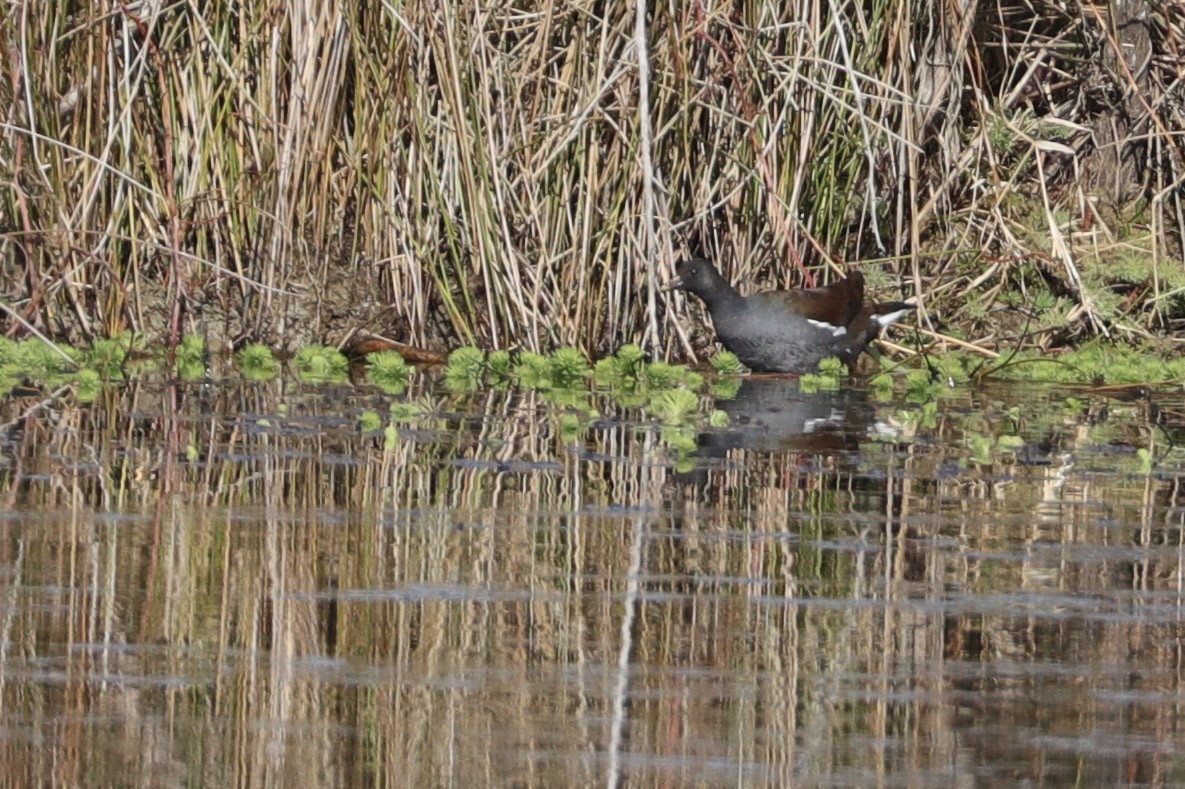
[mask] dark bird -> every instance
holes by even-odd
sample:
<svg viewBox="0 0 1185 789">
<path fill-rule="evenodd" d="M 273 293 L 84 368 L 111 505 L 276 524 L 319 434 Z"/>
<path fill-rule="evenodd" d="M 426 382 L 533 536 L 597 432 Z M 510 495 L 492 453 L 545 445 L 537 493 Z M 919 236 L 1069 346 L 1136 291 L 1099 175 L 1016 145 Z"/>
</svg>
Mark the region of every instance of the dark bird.
<svg viewBox="0 0 1185 789">
<path fill-rule="evenodd" d="M 864 306 L 864 281 L 860 271 L 853 271 L 845 279 L 820 288 L 760 292 L 749 296 L 741 296 L 707 259 L 695 258 L 684 262 L 676 269 L 676 276 L 663 287 L 664 291 L 676 289 L 691 292 L 704 302 L 712 318 L 718 340 L 754 372 L 802 373 L 815 371 L 820 360 L 835 356 L 849 365 L 884 328 L 915 308 L 901 301 Z"/>
</svg>

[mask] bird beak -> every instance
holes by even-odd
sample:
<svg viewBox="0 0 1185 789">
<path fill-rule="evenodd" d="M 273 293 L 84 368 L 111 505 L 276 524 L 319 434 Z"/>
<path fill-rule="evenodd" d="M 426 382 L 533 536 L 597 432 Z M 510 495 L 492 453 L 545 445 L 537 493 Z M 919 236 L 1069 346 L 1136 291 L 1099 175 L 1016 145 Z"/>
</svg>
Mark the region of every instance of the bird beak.
<svg viewBox="0 0 1185 789">
<path fill-rule="evenodd" d="M 681 289 L 683 286 L 683 281 L 678 275 L 669 280 L 660 288 L 659 292 L 667 292 L 672 290 Z"/>
</svg>

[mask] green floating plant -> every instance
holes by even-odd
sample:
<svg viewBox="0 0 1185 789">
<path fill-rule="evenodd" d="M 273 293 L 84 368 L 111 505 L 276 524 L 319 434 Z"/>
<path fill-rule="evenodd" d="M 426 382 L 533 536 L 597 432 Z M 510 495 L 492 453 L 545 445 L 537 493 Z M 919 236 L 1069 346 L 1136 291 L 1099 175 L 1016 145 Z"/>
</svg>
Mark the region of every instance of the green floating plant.
<svg viewBox="0 0 1185 789">
<path fill-rule="evenodd" d="M 722 410 L 716 409 L 711 412 L 708 417 L 708 423 L 711 427 L 719 429 L 727 428 L 731 422 L 729 415 Z"/>
<path fill-rule="evenodd" d="M 731 352 L 727 351 L 720 351 L 711 357 L 710 363 L 714 370 L 721 376 L 742 376 L 749 372 L 748 368 L 740 362 L 739 358 Z"/>
<path fill-rule="evenodd" d="M 521 353 L 513 369 L 514 375 L 522 387 L 535 390 L 548 389 L 551 385 L 551 361 L 545 356 L 535 352 L 526 351 Z"/>
<path fill-rule="evenodd" d="M 384 427 L 382 419 L 378 413 L 371 410 L 365 410 L 358 416 L 358 427 L 360 432 L 365 433 L 375 433 Z"/>
<path fill-rule="evenodd" d="M 240 373 L 247 381 L 266 381 L 274 379 L 279 373 L 280 365 L 269 346 L 259 343 L 255 343 L 244 346 L 236 353 L 235 360 Z"/>
<path fill-rule="evenodd" d="M 612 399 L 619 406 L 623 408 L 639 408 L 645 406 L 650 400 L 650 393 L 644 389 L 634 387 L 629 388 L 612 389 Z"/>
<path fill-rule="evenodd" d="M 415 402 L 393 402 L 389 408 L 389 415 L 392 422 L 397 424 L 413 422 L 424 414 L 426 410 L 422 404 Z"/>
<path fill-rule="evenodd" d="M 82 355 L 76 348 L 56 346 L 36 338 L 20 341 L 14 365 L 19 373 L 48 383 L 54 383 L 75 370 Z"/>
<path fill-rule="evenodd" d="M 643 370 L 647 364 L 646 354 L 637 344 L 627 344 L 620 347 L 615 355 L 599 360 L 593 369 L 593 379 L 599 386 L 621 388 L 634 388 L 638 385 Z"/>
<path fill-rule="evenodd" d="M 615 357 L 625 365 L 635 367 L 646 362 L 647 358 L 645 351 L 639 346 L 633 343 L 628 343 L 619 348 Z"/>
<path fill-rule="evenodd" d="M 671 364 L 664 361 L 648 362 L 643 350 L 636 345 L 630 344 L 621 347 L 615 355 L 599 361 L 593 371 L 593 379 L 598 385 L 620 391 L 627 391 L 640 389 L 653 390 L 673 389 L 680 386 L 697 390 L 703 386 L 703 376 L 684 366 Z"/>
<path fill-rule="evenodd" d="M 997 445 L 1001 450 L 1009 452 L 1015 452 L 1023 448 L 1025 444 L 1024 440 L 1020 436 L 1011 434 L 1007 434 L 997 437 Z"/>
<path fill-rule="evenodd" d="M 591 375 L 597 386 L 608 389 L 616 404 L 625 408 L 643 407 L 666 424 L 681 424 L 687 422 L 700 410 L 700 400 L 697 393 L 705 388 L 705 377 L 685 366 L 671 364 L 664 361 L 648 362 L 644 351 L 638 345 L 628 344 L 618 349 L 617 353 L 598 362 Z M 740 385 L 740 378 L 724 375 L 713 381 L 713 394 L 718 397 L 734 396 Z M 723 367 L 730 370 L 734 369 L 725 356 Z"/>
<path fill-rule="evenodd" d="M 930 361 L 940 380 L 933 381 L 937 385 L 949 390 L 951 384 L 962 384 L 968 382 L 973 374 L 979 374 L 984 368 L 984 361 L 981 357 L 972 355 L 966 352 L 956 350 L 930 356 Z"/>
<path fill-rule="evenodd" d="M 1176 382 L 1185 377 L 1185 359 L 1170 356 L 1155 348 L 1133 348 L 1106 341 L 1097 341 L 1055 356 L 1031 351 L 1018 353 L 1000 361 L 991 373 L 994 377 L 1054 383 L 1117 384 Z"/>
<path fill-rule="evenodd" d="M 0 337 L 0 370 L 7 368 L 15 368 L 20 363 L 22 356 L 21 344 L 15 341 L 5 337 Z"/>
<path fill-rule="evenodd" d="M 803 374 L 800 378 L 799 385 L 802 392 L 809 394 L 813 394 L 823 392 L 834 392 L 840 390 L 840 381 L 829 376 L 822 376 L 814 374 Z"/>
<path fill-rule="evenodd" d="M 886 373 L 881 373 L 876 375 L 870 380 L 869 385 L 870 390 L 876 399 L 882 401 L 888 401 L 892 399 L 894 391 L 894 383 L 892 377 Z"/>
<path fill-rule="evenodd" d="M 573 443 L 579 441 L 588 426 L 588 421 L 573 413 L 564 413 L 559 416 L 557 425 L 559 436 L 564 443 Z"/>
<path fill-rule="evenodd" d="M 838 358 L 830 357 L 819 361 L 818 372 L 814 374 L 803 374 L 799 380 L 800 389 L 805 393 L 812 393 L 828 391 L 838 391 L 844 378 L 848 372 L 847 368 Z"/>
<path fill-rule="evenodd" d="M 510 352 L 506 350 L 496 350 L 489 353 L 486 359 L 487 377 L 491 385 L 500 386 L 509 382 L 513 375 L 513 366 Z"/>
<path fill-rule="evenodd" d="M 551 384 L 552 388 L 572 388 L 578 386 L 583 386 L 585 379 L 592 374 L 587 360 L 581 351 L 575 348 L 559 348 L 550 356 L 549 364 Z"/>
<path fill-rule="evenodd" d="M 557 406 L 574 409 L 583 412 L 590 412 L 594 410 L 592 406 L 589 393 L 584 388 L 553 388 L 542 390 L 542 397 L 548 402 Z"/>
<path fill-rule="evenodd" d="M 906 377 L 906 392 L 905 397 L 906 401 L 914 403 L 930 403 L 941 397 L 947 385 L 941 378 L 933 376 L 929 369 L 916 369 L 910 371 Z"/>
<path fill-rule="evenodd" d="M 691 389 L 700 389 L 703 384 L 703 376 L 684 366 L 670 364 L 662 361 L 658 361 L 646 365 L 643 371 L 644 382 L 647 388 L 659 390 L 670 389 L 681 386 Z"/>
<path fill-rule="evenodd" d="M 657 361 L 645 365 L 641 372 L 640 381 L 648 388 L 660 390 L 671 389 L 677 386 L 684 380 L 684 370 L 679 367 L 663 361 Z"/>
<path fill-rule="evenodd" d="M 449 356 L 444 372 L 446 386 L 453 392 L 468 392 L 477 390 L 481 385 L 484 377 L 485 361 L 485 353 L 479 349 L 471 346 L 466 346 L 454 350 Z"/>
<path fill-rule="evenodd" d="M 728 400 L 736 397 L 743 383 L 742 378 L 731 376 L 718 378 L 710 388 L 710 394 L 718 400 Z"/>
<path fill-rule="evenodd" d="M 308 383 L 341 383 L 347 379 L 349 368 L 348 359 L 336 349 L 319 345 L 310 345 L 300 349 L 295 356 L 294 364 L 299 380 Z"/>
<path fill-rule="evenodd" d="M 99 371 L 89 368 L 83 368 L 77 372 L 74 384 L 74 390 L 75 396 L 80 403 L 89 403 L 94 401 L 102 390 L 103 379 Z"/>
<path fill-rule="evenodd" d="M 1019 435 L 1007 434 L 997 437 L 987 433 L 977 433 L 968 436 L 966 440 L 971 452 L 971 459 L 975 462 L 982 465 L 989 465 L 1004 456 L 1012 454 L 1024 447 L 1024 441 Z"/>
<path fill-rule="evenodd" d="M 993 459 L 993 442 L 990 436 L 979 434 L 967 437 L 967 442 L 971 452 L 971 460 L 982 465 L 988 465 L 992 463 Z"/>
<path fill-rule="evenodd" d="M 680 459 L 689 458 L 697 449 L 697 430 L 692 426 L 676 424 L 665 424 L 660 431 L 660 440 L 674 450 Z"/>
<path fill-rule="evenodd" d="M 82 356 L 83 364 L 97 372 L 103 380 L 122 380 L 132 350 L 142 350 L 143 342 L 130 332 L 124 332 L 113 337 L 96 339 Z"/>
<path fill-rule="evenodd" d="M 379 387 L 388 394 L 401 394 L 406 388 L 414 370 L 398 352 L 387 350 L 366 355 L 368 366 L 366 375 L 369 382 Z"/>
<path fill-rule="evenodd" d="M 1185 360 L 1178 356 L 1170 356 L 1156 349 L 1146 348 L 1136 348 L 1099 342 L 1083 346 L 1067 356 L 1067 363 L 1080 368 L 1089 374 L 1092 379 L 1101 379 L 1110 384 L 1139 383 L 1178 382 L 1185 377 Z"/>
<path fill-rule="evenodd" d="M 205 338 L 200 335 L 191 334 L 183 337 L 175 352 L 175 371 L 182 380 L 193 381 L 203 378 L 206 374 L 206 345 Z"/>
<path fill-rule="evenodd" d="M 699 407 L 699 397 L 692 391 L 685 389 L 669 389 L 654 393 L 650 398 L 649 410 L 663 421 L 669 424 L 679 424 L 685 422 L 689 416 L 695 413 Z"/>
<path fill-rule="evenodd" d="M 995 363 L 987 374 L 991 377 L 1017 381 L 1033 381 L 1051 383 L 1090 383 L 1092 376 L 1092 372 L 1076 365 L 1070 354 L 1063 354 L 1056 357 L 1039 353 L 1024 351 L 1009 356 Z"/>
<path fill-rule="evenodd" d="M 547 392 L 584 390 L 584 381 L 592 374 L 587 360 L 581 351 L 571 347 L 558 349 L 548 356 L 533 352 L 524 352 L 520 354 L 511 371 L 521 387 Z"/>
<path fill-rule="evenodd" d="M 935 428 L 937 424 L 938 408 L 936 399 L 930 399 L 921 403 L 919 408 L 911 409 L 902 409 L 897 412 L 895 421 L 901 424 L 929 429 Z"/>
</svg>

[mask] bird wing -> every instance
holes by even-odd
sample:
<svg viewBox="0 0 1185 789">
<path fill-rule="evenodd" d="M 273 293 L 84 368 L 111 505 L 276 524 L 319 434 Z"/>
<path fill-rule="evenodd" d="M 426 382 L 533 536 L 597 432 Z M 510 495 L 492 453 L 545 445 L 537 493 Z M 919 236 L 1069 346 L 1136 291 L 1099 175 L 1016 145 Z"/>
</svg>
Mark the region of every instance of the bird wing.
<svg viewBox="0 0 1185 789">
<path fill-rule="evenodd" d="M 864 284 L 862 274 L 855 270 L 845 279 L 820 288 L 779 291 L 767 291 L 755 294 L 749 298 L 768 306 L 782 305 L 798 315 L 811 320 L 827 323 L 837 327 L 846 327 L 856 318 L 863 306 Z"/>
</svg>

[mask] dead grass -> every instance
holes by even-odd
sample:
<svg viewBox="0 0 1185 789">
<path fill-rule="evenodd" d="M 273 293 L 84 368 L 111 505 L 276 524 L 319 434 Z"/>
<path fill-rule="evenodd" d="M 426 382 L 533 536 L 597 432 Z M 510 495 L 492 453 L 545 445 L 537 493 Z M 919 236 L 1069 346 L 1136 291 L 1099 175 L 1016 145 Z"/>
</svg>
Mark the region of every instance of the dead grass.
<svg viewBox="0 0 1185 789">
<path fill-rule="evenodd" d="M 883 270 L 884 297 L 920 297 L 923 338 L 966 332 L 980 316 L 1009 323 L 1008 294 L 1049 293 L 1064 325 L 1057 343 L 1088 335 L 1132 337 L 1177 331 L 1185 314 L 1178 284 L 1182 268 L 1180 49 L 1183 17 L 1172 4 L 1153 4 L 1147 21 L 1105 18 L 1099 6 L 961 2 L 915 13 L 902 3 L 655 7 L 554 2 L 530 8 L 469 2 L 405 7 L 354 4 L 217 7 L 141 4 L 104 11 L 55 3 L 23 8 L 0 24 L 0 52 L 6 65 L 0 157 L 6 207 L 0 293 L 6 331 L 80 340 L 129 329 L 172 340 L 194 329 L 228 343 L 334 341 L 363 329 L 418 346 L 548 347 L 566 344 L 599 354 L 629 340 L 677 353 L 682 302 L 657 299 L 654 285 L 684 253 L 709 255 L 749 289 L 823 280 L 830 261 L 864 261 Z M 1111 250 L 1146 260 L 1147 279 L 1137 283 L 1085 274 L 1106 265 Z"/>
</svg>

